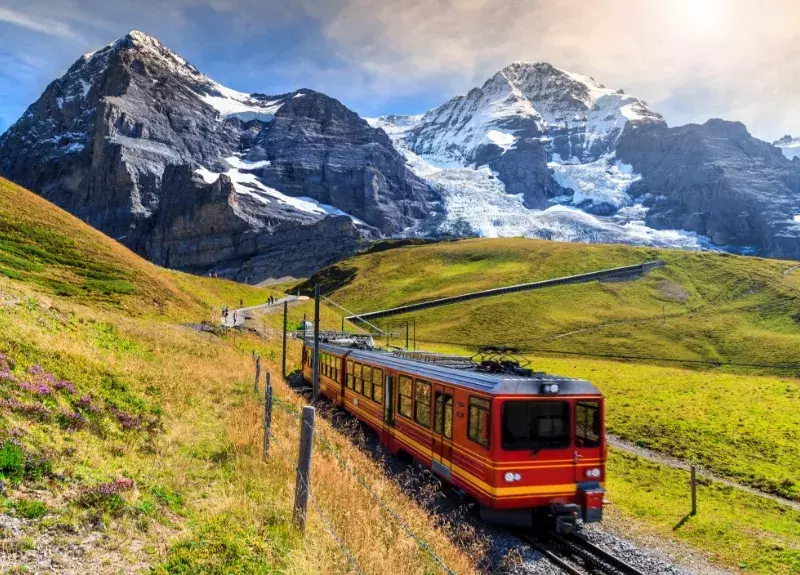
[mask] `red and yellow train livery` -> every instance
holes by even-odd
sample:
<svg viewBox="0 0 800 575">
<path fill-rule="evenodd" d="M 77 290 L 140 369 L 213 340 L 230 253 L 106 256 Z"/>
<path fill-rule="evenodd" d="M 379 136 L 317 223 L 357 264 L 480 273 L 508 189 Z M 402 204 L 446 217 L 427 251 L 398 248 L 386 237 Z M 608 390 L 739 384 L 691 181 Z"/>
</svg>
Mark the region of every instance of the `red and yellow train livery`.
<svg viewBox="0 0 800 575">
<path fill-rule="evenodd" d="M 508 364 L 506 372 L 492 373 L 479 368 L 457 369 L 401 357 L 385 352 L 358 350 L 325 343 L 319 343 L 320 392 L 375 430 L 390 454 L 407 454 L 479 502 L 482 516 L 488 521 L 524 526 L 552 519 L 558 532 L 571 532 L 580 517 L 585 523 L 602 520 L 606 454 L 603 396 L 587 381 L 536 373 Z M 305 341 L 303 351 L 303 379 L 312 383 L 313 345 Z"/>
</svg>

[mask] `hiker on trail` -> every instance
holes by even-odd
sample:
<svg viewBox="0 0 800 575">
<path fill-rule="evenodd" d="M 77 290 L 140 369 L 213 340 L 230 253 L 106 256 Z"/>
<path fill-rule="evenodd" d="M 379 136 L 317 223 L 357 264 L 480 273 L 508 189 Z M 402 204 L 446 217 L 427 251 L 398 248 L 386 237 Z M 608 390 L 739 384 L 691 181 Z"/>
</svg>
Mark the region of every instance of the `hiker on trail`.
<svg viewBox="0 0 800 575">
<path fill-rule="evenodd" d="M 233 324 L 236 325 L 237 319 L 237 313 L 235 310 L 233 313 Z"/>
<path fill-rule="evenodd" d="M 216 272 L 214 272 L 213 277 L 216 279 L 218 279 L 218 273 Z"/>
</svg>

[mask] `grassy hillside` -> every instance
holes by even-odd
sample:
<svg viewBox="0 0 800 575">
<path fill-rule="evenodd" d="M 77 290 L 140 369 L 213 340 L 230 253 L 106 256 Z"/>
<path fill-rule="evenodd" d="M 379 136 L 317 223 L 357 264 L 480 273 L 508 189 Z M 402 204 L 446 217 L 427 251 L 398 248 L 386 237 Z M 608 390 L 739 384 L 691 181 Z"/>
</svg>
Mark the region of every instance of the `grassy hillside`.
<svg viewBox="0 0 800 575">
<path fill-rule="evenodd" d="M 608 398 L 608 430 L 631 442 L 702 465 L 723 476 L 790 499 L 800 500 L 800 385 L 797 368 L 736 367 L 672 363 L 654 360 L 616 361 L 592 356 L 619 355 L 764 364 L 800 362 L 800 271 L 789 262 L 715 254 L 659 250 L 622 246 L 598 246 L 507 239 L 475 240 L 402 248 L 358 256 L 325 270 L 307 283 L 322 282 L 330 298 L 355 311 L 368 311 L 465 292 L 662 259 L 669 265 L 632 282 L 583 284 L 477 300 L 379 321 L 385 327 L 404 335 L 406 321 L 415 321 L 419 348 L 471 354 L 481 344 L 516 345 L 528 350 L 535 369 L 592 380 Z M 643 521 L 663 534 L 684 539 L 736 565 L 763 572 L 792 572 L 800 567 L 800 514 L 720 486 L 706 485 L 705 508 L 718 510 L 673 531 L 686 505 L 686 475 L 616 454 L 611 460 L 609 498 L 624 521 Z"/>
<path fill-rule="evenodd" d="M 349 308 L 363 312 L 472 291 L 663 259 L 668 265 L 635 282 L 581 284 L 478 300 L 384 320 L 384 324 L 397 326 L 416 318 L 418 339 L 470 347 L 500 343 L 525 347 L 606 354 L 655 355 L 673 358 L 765 363 L 800 361 L 800 269 L 787 274 L 792 262 L 714 254 L 619 246 L 555 243 L 521 239 L 471 240 L 402 248 L 355 257 L 322 272 L 321 279 L 330 289 L 328 295 Z"/>
<path fill-rule="evenodd" d="M 237 305 L 242 298 L 246 305 L 264 302 L 273 290 L 269 288 L 255 288 L 224 280 L 215 280 L 164 270 L 133 254 L 126 248 L 38 196 L 0 177 L 0 275 L 30 285 L 39 293 L 66 298 L 72 301 L 139 315 L 153 316 L 199 318 L 210 314 L 212 306 L 218 308 L 223 304 Z"/>
<path fill-rule="evenodd" d="M 278 446 L 295 458 L 299 427 L 294 418 L 277 409 L 273 426 L 277 442 L 267 463 L 261 457 L 262 396 L 253 392 L 252 350 L 261 355 L 276 384 L 276 394 L 296 410 L 303 404 L 279 380 L 280 341 L 244 333 L 221 335 L 199 332 L 183 324 L 209 319 L 212 307 L 263 302 L 272 291 L 165 271 L 151 265 L 31 193 L 0 180 L 0 481 L 0 573 L 46 572 L 51 573 L 347 573 L 352 569 L 317 513 L 311 510 L 307 536 L 303 538 L 290 526 L 295 468 L 281 458 Z M 319 505 L 364 571 L 374 573 L 405 573 L 432 572 L 431 559 L 374 505 L 364 505 L 365 490 L 328 451 L 316 446 L 311 487 Z M 431 526 L 427 515 L 382 474 L 382 468 L 321 419 L 316 429 L 456 572 L 472 573 L 474 560 L 452 546 L 442 529 Z M 293 307 L 290 321 L 296 323 L 311 305 Z M 338 325 L 338 316 L 325 309 L 325 322 Z M 289 361 L 299 363 L 299 351 L 293 345 Z"/>
</svg>

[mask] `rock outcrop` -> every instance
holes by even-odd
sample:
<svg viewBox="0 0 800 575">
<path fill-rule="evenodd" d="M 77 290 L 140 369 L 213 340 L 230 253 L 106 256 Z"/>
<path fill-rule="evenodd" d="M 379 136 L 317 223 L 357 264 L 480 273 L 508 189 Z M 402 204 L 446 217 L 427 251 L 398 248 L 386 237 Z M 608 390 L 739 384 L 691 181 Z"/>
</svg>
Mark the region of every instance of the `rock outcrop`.
<svg viewBox="0 0 800 575">
<path fill-rule="evenodd" d="M 628 193 L 649 208 L 646 221 L 653 228 L 691 230 L 708 237 L 718 246 L 748 246 L 761 253 L 780 258 L 800 259 L 800 227 L 793 217 L 800 213 L 800 163 L 790 161 L 776 147 L 751 136 L 742 123 L 713 119 L 701 125 L 692 124 L 674 128 L 648 126 L 630 129 L 621 137 L 617 147 L 617 156 L 643 177 L 629 188 Z"/>
</svg>

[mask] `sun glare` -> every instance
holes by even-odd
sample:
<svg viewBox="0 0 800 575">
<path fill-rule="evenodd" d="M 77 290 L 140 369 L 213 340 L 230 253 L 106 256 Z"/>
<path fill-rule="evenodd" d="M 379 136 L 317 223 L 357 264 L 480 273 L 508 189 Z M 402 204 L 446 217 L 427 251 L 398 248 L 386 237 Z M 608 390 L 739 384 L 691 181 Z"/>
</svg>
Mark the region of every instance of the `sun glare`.
<svg viewBox="0 0 800 575">
<path fill-rule="evenodd" d="M 705 37 L 716 35 L 726 24 L 727 8 L 724 0 L 677 0 L 670 4 L 677 28 L 685 35 Z"/>
</svg>

